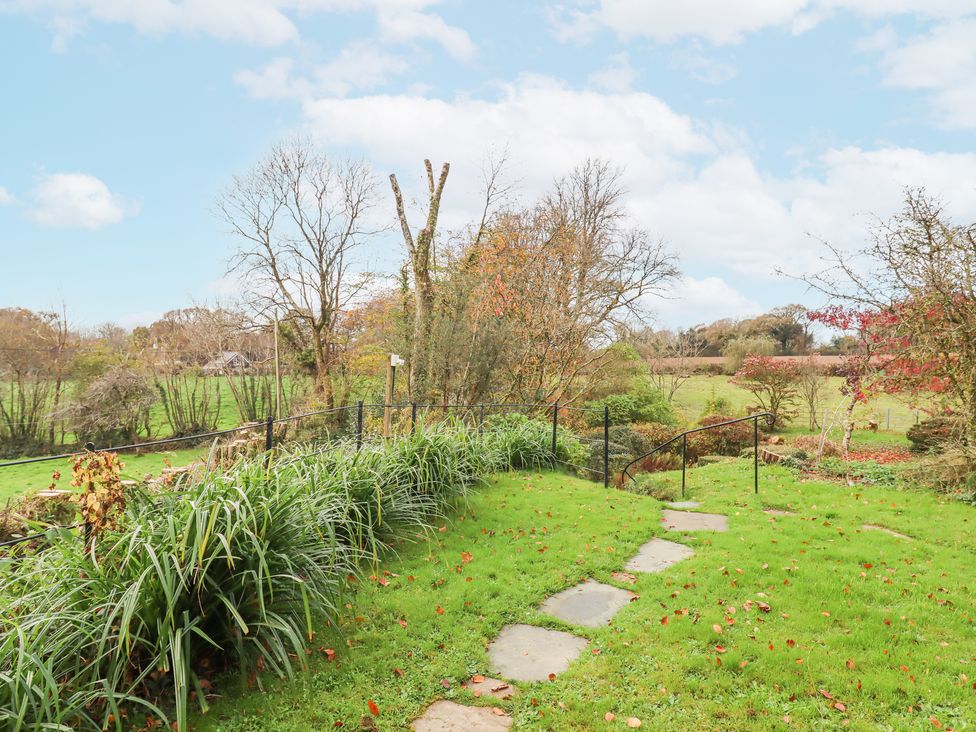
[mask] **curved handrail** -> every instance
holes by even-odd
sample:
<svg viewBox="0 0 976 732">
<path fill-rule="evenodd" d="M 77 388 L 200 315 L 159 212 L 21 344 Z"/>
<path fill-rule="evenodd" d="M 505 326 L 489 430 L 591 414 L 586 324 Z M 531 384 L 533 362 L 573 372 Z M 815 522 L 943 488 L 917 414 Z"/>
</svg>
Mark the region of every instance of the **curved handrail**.
<svg viewBox="0 0 976 732">
<path fill-rule="evenodd" d="M 758 424 L 758 419 L 762 417 L 766 418 L 768 426 L 772 427 L 775 422 L 775 415 L 769 411 L 758 413 L 735 419 L 691 429 L 676 435 L 666 442 L 659 445 L 652 450 L 636 458 L 626 465 L 621 472 L 621 477 L 626 476 L 632 480 L 636 479 L 629 472 L 629 468 L 642 461 L 661 450 L 673 444 L 678 440 L 686 437 L 687 435 L 729 425 L 747 421 L 756 421 Z"/>
</svg>

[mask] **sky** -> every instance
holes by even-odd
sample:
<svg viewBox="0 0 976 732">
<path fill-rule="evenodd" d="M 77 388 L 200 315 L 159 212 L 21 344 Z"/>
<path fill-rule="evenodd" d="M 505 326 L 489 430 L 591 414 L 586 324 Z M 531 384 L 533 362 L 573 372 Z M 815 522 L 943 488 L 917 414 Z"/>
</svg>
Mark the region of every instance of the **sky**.
<svg viewBox="0 0 976 732">
<path fill-rule="evenodd" d="M 976 218 L 976 0 L 442 0 L 0 0 L 0 305 L 50 310 L 64 303 L 77 326 L 147 324 L 170 309 L 232 299 L 239 287 L 226 268 L 237 244 L 214 212 L 214 202 L 235 174 L 245 173 L 276 141 L 306 134 L 335 158 L 369 160 L 380 183 L 376 214 L 395 221 L 386 175 L 395 171 L 408 197 L 422 193 L 424 158 L 453 165 L 443 200 L 442 227 L 459 230 L 478 213 L 483 166 L 487 157 L 507 149 L 509 179 L 528 202 L 587 157 L 601 157 L 622 167 L 630 218 L 679 255 L 682 277 L 664 297 L 646 301 L 660 326 L 687 326 L 724 317 L 746 317 L 791 301 L 817 305 L 817 298 L 792 277 L 823 267 L 824 241 L 847 250 L 863 244 L 876 217 L 886 218 L 900 207 L 904 186 L 925 186 L 961 222 Z M 361 268 L 392 273 L 403 256 L 403 242 L 392 229 L 363 248 Z"/>
</svg>

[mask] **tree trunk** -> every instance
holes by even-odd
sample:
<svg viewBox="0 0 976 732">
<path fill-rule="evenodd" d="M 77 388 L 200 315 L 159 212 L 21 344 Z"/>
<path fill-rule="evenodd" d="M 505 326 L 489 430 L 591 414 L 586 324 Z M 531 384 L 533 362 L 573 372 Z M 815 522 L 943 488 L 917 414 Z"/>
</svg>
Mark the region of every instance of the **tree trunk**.
<svg viewBox="0 0 976 732">
<path fill-rule="evenodd" d="M 856 406 L 858 400 L 856 396 L 852 396 L 850 401 L 846 409 L 845 414 L 844 434 L 842 444 L 842 451 L 846 461 L 848 454 L 854 428 L 853 412 Z"/>
</svg>

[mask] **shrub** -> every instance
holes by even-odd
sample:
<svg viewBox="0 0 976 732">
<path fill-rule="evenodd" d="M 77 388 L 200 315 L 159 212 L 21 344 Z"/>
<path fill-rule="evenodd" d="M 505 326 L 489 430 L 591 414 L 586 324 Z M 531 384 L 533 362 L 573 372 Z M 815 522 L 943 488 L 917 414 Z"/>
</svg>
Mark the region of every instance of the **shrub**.
<svg viewBox="0 0 976 732">
<path fill-rule="evenodd" d="M 911 443 L 911 449 L 915 452 L 924 452 L 941 449 L 958 434 L 962 427 L 962 422 L 959 418 L 948 416 L 941 416 L 924 420 L 913 426 L 907 431 L 906 436 Z"/>
<path fill-rule="evenodd" d="M 732 407 L 730 400 L 725 397 L 717 395 L 713 385 L 703 408 L 702 416 L 705 417 L 712 415 L 725 414 L 731 413 Z"/>
<path fill-rule="evenodd" d="M 588 427 L 598 426 L 603 424 L 603 416 L 600 412 L 607 406 L 611 425 L 621 425 L 644 422 L 654 422 L 668 424 L 673 424 L 675 420 L 673 409 L 662 392 L 648 381 L 642 380 L 627 393 L 609 395 L 600 401 L 588 402 L 585 406 L 596 411 L 588 413 L 587 418 Z"/>
<path fill-rule="evenodd" d="M 150 409 L 159 397 L 145 375 L 133 369 L 119 366 L 107 371 L 89 384 L 65 413 L 72 430 L 84 440 L 106 445 L 110 441 L 136 442 L 142 434 L 150 434 Z"/>
<path fill-rule="evenodd" d="M 711 429 L 689 435 L 687 439 L 687 457 L 690 462 L 696 461 L 701 455 L 714 455 L 737 456 L 746 448 L 752 446 L 754 439 L 752 422 L 746 421 Z M 716 425 L 735 418 L 717 414 L 703 418 L 699 423 L 700 426 Z"/>
<path fill-rule="evenodd" d="M 88 547 L 78 540 L 60 541 L 32 552 L 31 546 L 13 551 L 0 561 L 0 728 L 122 730 L 125 717 L 143 713 L 166 719 L 163 709 L 175 709 L 176 727 L 185 731 L 190 700 L 206 707 L 204 688 L 215 673 L 234 667 L 247 671 L 262 667 L 281 677 L 303 664 L 317 621 L 336 621 L 348 576 L 358 574 L 363 558 L 372 558 L 398 538 L 425 529 L 487 472 L 509 467 L 548 464 L 551 436 L 541 423 L 513 419 L 486 429 L 484 438 L 458 425 L 420 431 L 388 445 L 356 447 L 347 442 L 325 452 L 307 446 L 282 453 L 268 466 L 262 458 L 241 461 L 226 473 L 209 473 L 190 478 L 178 493 L 131 492 L 121 516 L 104 526 Z M 563 433 L 557 454 L 570 457 L 579 446 Z"/>
<path fill-rule="evenodd" d="M 800 435 L 792 439 L 790 444 L 794 447 L 803 450 L 810 455 L 815 455 L 821 450 L 821 437 L 817 435 Z M 842 455 L 842 448 L 838 442 L 824 438 L 822 448 L 822 457 L 837 457 Z"/>
<path fill-rule="evenodd" d="M 632 481 L 626 481 L 623 487 L 631 492 L 652 497 L 660 501 L 673 501 L 678 498 L 680 489 L 672 482 L 660 476 L 649 473 L 641 473 Z"/>
</svg>

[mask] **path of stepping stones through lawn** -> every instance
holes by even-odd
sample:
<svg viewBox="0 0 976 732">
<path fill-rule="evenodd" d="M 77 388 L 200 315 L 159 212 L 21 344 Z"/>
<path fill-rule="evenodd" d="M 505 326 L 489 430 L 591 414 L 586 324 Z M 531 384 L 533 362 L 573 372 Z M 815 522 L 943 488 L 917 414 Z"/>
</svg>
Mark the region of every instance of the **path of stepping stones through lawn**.
<svg viewBox="0 0 976 732">
<path fill-rule="evenodd" d="M 518 692 L 509 682 L 534 682 L 546 680 L 565 671 L 587 646 L 587 641 L 570 633 L 524 624 L 505 626 L 487 648 L 492 671 L 507 681 L 477 675 L 463 685 L 477 696 L 508 698 Z M 616 613 L 637 596 L 632 592 L 589 579 L 548 598 L 539 608 L 541 612 L 570 624 L 585 627 L 600 627 L 610 622 Z M 467 706 L 446 700 L 434 702 L 411 726 L 418 732 L 477 732 L 510 729 L 512 718 L 499 708 Z M 628 572 L 651 573 L 660 572 L 694 554 L 693 550 L 686 545 L 654 537 L 641 547 L 625 567 Z M 698 502 L 671 503 L 672 509 L 662 510 L 662 523 L 667 531 L 727 531 L 727 517 L 720 514 L 697 513 L 673 508 L 698 508 Z"/>
</svg>

